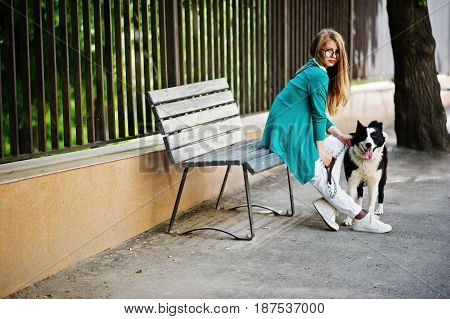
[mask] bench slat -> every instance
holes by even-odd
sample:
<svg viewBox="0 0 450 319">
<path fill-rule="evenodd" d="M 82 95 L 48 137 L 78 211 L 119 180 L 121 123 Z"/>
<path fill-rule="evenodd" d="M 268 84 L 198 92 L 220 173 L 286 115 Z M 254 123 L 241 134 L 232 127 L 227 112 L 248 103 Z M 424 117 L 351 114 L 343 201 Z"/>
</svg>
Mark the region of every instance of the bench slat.
<svg viewBox="0 0 450 319">
<path fill-rule="evenodd" d="M 227 132 L 237 130 L 242 128 L 241 117 L 237 116 L 232 118 L 197 127 L 189 130 L 185 130 L 177 134 L 172 134 L 167 137 L 167 141 L 170 149 L 178 148 L 183 146 L 189 144 L 199 141 L 199 140 L 209 138 Z"/>
<path fill-rule="evenodd" d="M 230 153 L 231 152 L 241 149 L 248 146 L 248 144 L 251 144 L 256 142 L 253 140 L 242 140 L 242 141 L 224 148 L 219 149 L 214 151 L 188 160 L 182 163 L 184 167 L 188 167 L 196 166 L 198 162 L 199 163 L 208 163 L 212 162 L 212 159 L 215 158 L 223 157 Z M 204 166 L 206 165 L 202 165 L 200 166 Z"/>
<path fill-rule="evenodd" d="M 270 153 L 270 154 L 248 161 L 246 164 L 250 173 L 253 175 L 261 172 L 275 167 L 284 163 L 282 159 L 275 153 Z"/>
<path fill-rule="evenodd" d="M 234 156 L 231 158 L 221 158 L 210 161 L 204 162 L 197 162 L 193 165 L 195 166 L 213 166 L 236 165 L 242 165 L 248 161 L 251 160 L 261 157 L 269 153 L 270 151 L 271 150 L 257 149 L 259 150 L 250 151 L 247 153 L 243 153 L 238 156 Z"/>
<path fill-rule="evenodd" d="M 191 160 L 204 161 L 211 161 L 218 158 L 223 157 L 224 157 L 228 154 L 239 151 L 243 149 L 247 149 L 253 145 L 258 142 L 255 140 L 246 140 L 242 143 L 238 143 L 227 148 L 223 148 L 223 149 L 212 152 L 193 159 Z"/>
<path fill-rule="evenodd" d="M 239 163 L 240 159 L 245 155 L 255 151 L 259 149 L 260 147 L 260 142 L 259 140 L 255 140 L 241 148 L 238 149 L 228 150 L 223 154 L 213 156 L 209 159 L 211 163 L 218 162 L 229 161 L 232 163 Z"/>
<path fill-rule="evenodd" d="M 162 134 L 166 134 L 174 132 L 180 130 L 214 121 L 231 117 L 239 114 L 238 106 L 234 103 L 215 108 L 174 118 L 160 122 L 163 129 Z"/>
<path fill-rule="evenodd" d="M 210 139 L 205 140 L 201 140 L 200 142 L 186 146 L 184 147 L 169 151 L 169 156 L 173 164 L 175 164 L 197 156 L 205 154 L 218 149 L 224 147 L 234 144 L 241 141 L 243 137 L 243 132 L 240 130 L 219 136 L 216 136 Z M 168 141 L 166 139 L 165 143 Z"/>
<path fill-rule="evenodd" d="M 241 165 L 251 160 L 258 160 L 258 158 L 260 158 L 270 154 L 271 151 L 269 149 L 265 148 L 260 148 L 256 150 L 242 155 L 239 159 L 238 165 Z"/>
<path fill-rule="evenodd" d="M 192 112 L 197 110 L 215 106 L 222 104 L 230 103 L 234 102 L 234 97 L 231 91 L 225 91 L 197 97 L 193 98 L 155 106 L 154 110 L 157 120 L 163 119 L 181 114 Z"/>
<path fill-rule="evenodd" d="M 222 150 L 206 154 L 205 155 L 190 159 L 190 160 L 183 162 L 183 166 L 186 167 L 215 166 L 230 165 L 241 165 L 247 161 L 254 158 L 262 156 L 270 152 L 270 150 L 260 148 L 260 140 L 251 140 L 246 143 L 238 146 L 233 145 Z"/>
<path fill-rule="evenodd" d="M 175 87 L 152 91 L 148 92 L 148 96 L 154 105 L 175 101 L 181 99 L 209 93 L 217 91 L 224 90 L 229 88 L 226 78 L 219 78 L 221 79 L 211 80 Z"/>
</svg>

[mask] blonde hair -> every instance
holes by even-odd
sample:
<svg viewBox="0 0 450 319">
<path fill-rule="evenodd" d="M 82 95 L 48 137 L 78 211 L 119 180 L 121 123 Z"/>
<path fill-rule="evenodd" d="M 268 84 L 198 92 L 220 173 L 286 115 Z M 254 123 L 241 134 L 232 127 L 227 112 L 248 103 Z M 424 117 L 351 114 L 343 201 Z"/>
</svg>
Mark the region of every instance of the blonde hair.
<svg viewBox="0 0 450 319">
<path fill-rule="evenodd" d="M 350 88 L 350 83 L 348 71 L 348 60 L 344 41 L 341 35 L 333 29 L 327 28 L 329 29 L 322 29 L 315 37 L 310 48 L 310 55 L 316 59 L 320 64 L 325 65 L 325 64 L 320 54 L 320 49 L 324 46 L 327 41 L 332 40 L 335 42 L 339 51 L 339 57 L 338 61 L 334 66 L 327 69 L 328 74 L 330 79 L 327 97 L 327 109 L 329 114 L 332 115 L 336 114 L 337 110 L 341 107 L 345 106 L 348 100 Z"/>
</svg>

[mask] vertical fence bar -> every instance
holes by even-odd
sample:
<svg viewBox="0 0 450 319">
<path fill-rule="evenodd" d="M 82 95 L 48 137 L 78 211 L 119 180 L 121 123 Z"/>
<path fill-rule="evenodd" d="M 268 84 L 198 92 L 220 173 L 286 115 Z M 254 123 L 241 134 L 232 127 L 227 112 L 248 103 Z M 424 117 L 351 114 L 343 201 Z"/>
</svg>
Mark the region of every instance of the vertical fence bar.
<svg viewBox="0 0 450 319">
<path fill-rule="evenodd" d="M 267 110 L 269 110 L 272 102 L 272 90 L 273 68 L 272 69 L 273 61 L 273 23 L 272 19 L 273 11 L 273 0 L 266 0 L 266 11 L 265 9 L 266 17 L 267 29 L 266 33 L 267 37 L 266 44 L 267 42 L 267 49 L 266 53 L 267 59 L 266 67 L 267 71 L 266 82 L 266 100 Z"/>
<path fill-rule="evenodd" d="M 120 7 L 121 0 L 114 0 L 114 19 L 115 41 L 116 65 L 116 77 L 117 95 L 118 117 L 118 125 L 119 131 L 118 136 L 122 138 L 126 136 L 125 125 L 124 95 L 123 86 L 123 76 L 122 53 L 122 32 L 121 21 L 122 17 L 121 12 L 121 5 Z"/>
<path fill-rule="evenodd" d="M 103 102 L 104 98 L 103 85 L 103 73 L 102 34 L 101 11 L 101 7 L 100 0 L 94 0 L 94 18 L 95 40 L 95 48 L 96 70 L 96 91 L 97 93 L 95 107 L 95 135 L 97 141 L 104 141 L 106 138 L 104 112 L 104 106 Z"/>
<path fill-rule="evenodd" d="M 283 76 L 282 87 L 286 84 L 290 77 L 290 53 L 291 49 L 290 44 L 290 33 L 291 35 L 290 28 L 290 0 L 284 0 L 283 3 L 283 17 L 284 25 L 283 23 L 284 30 L 283 34 L 284 40 L 284 59 L 283 57 L 284 64 L 283 68 L 284 72 L 284 78 Z"/>
<path fill-rule="evenodd" d="M 225 77 L 226 75 L 226 70 L 227 68 L 225 62 L 225 40 L 226 42 L 225 33 L 225 29 L 224 25 L 225 21 L 224 10 L 224 0 L 220 0 L 218 4 L 219 6 L 219 17 L 218 22 L 219 22 L 220 44 L 220 77 Z"/>
<path fill-rule="evenodd" d="M 296 34 L 296 49 L 297 51 L 296 60 L 294 73 L 295 72 L 301 67 L 302 63 L 302 51 L 301 47 L 302 35 L 302 27 L 303 29 L 302 23 L 301 10 L 302 2 L 296 2 L 296 9 L 295 13 L 296 17 L 296 29 L 297 27 Z"/>
<path fill-rule="evenodd" d="M 218 1 L 220 0 L 213 0 L 213 14 L 214 36 L 214 42 L 213 46 L 214 50 L 214 77 L 212 78 L 219 78 L 220 76 L 220 68 L 222 67 L 220 63 L 219 50 L 219 40 L 220 42 L 219 33 L 219 28 L 218 5 Z"/>
<path fill-rule="evenodd" d="M 68 47 L 67 23 L 66 19 L 67 15 L 66 0 L 59 0 L 59 18 L 60 40 L 61 48 L 60 52 L 61 60 L 60 64 L 62 88 L 63 115 L 64 137 L 64 147 L 71 147 L 71 130 L 70 107 L 70 93 L 69 70 Z"/>
<path fill-rule="evenodd" d="M 310 48 L 309 47 L 311 43 L 311 36 L 313 32 L 311 28 L 311 18 L 310 20 L 311 12 L 311 8 L 310 4 L 311 0 L 307 0 L 305 3 L 305 7 L 304 16 L 306 23 L 304 24 L 305 26 L 305 39 L 304 43 L 306 48 Z M 309 49 L 305 51 L 305 63 L 309 58 Z"/>
<path fill-rule="evenodd" d="M 257 42 L 256 40 L 257 54 L 256 53 L 257 61 L 256 74 L 257 82 L 257 89 L 256 110 L 259 112 L 264 109 L 264 90 L 263 86 L 264 82 L 264 1 L 256 1 L 256 30 Z"/>
<path fill-rule="evenodd" d="M 127 108 L 128 128 L 128 136 L 135 136 L 134 112 L 133 93 L 133 86 L 132 81 L 133 77 L 132 72 L 131 44 L 131 39 L 130 16 L 130 5 L 129 0 L 124 0 L 123 3 L 124 34 L 125 46 L 125 55 L 126 77 Z"/>
<path fill-rule="evenodd" d="M 307 49 L 304 43 L 305 20 L 304 15 L 304 1 L 300 2 L 299 3 L 298 13 L 299 25 L 299 63 L 297 67 L 297 71 L 305 62 L 305 57 L 304 59 L 305 52 Z"/>
<path fill-rule="evenodd" d="M 211 1 L 213 0 L 206 0 L 207 25 L 207 36 L 208 58 L 208 78 L 209 80 L 214 78 L 214 66 L 213 53 L 214 55 L 213 49 L 214 49 L 212 25 L 213 23 L 212 16 L 212 12 Z"/>
<path fill-rule="evenodd" d="M 85 98 L 86 108 L 86 116 L 87 134 L 88 142 L 91 143 L 95 141 L 94 132 L 94 104 L 92 88 L 93 77 L 92 74 L 92 63 L 91 40 L 91 35 L 90 12 L 90 0 L 82 0 L 83 20 L 84 49 L 84 55 L 83 59 L 84 67 L 85 92 L 86 96 Z"/>
<path fill-rule="evenodd" d="M 201 71 L 201 81 L 205 81 L 207 77 L 206 64 L 206 48 L 205 19 L 205 1 L 203 0 L 199 0 L 199 12 L 200 18 L 199 16 L 200 26 L 200 51 L 201 59 L 200 57 Z M 180 47 L 180 56 L 182 51 L 182 47 L 183 48 L 180 44 L 179 49 Z M 183 25 L 179 23 L 179 26 Z M 180 11 L 180 6 L 179 9 Z"/>
<path fill-rule="evenodd" d="M 34 1 L 33 4 L 34 31 L 35 53 L 36 78 L 37 92 L 37 113 L 38 135 L 38 150 L 44 152 L 46 149 L 46 139 L 45 94 L 44 59 L 43 45 L 42 22 L 42 14 L 40 1 Z M 0 114 L 1 112 L 1 92 L 0 90 Z M 1 114 L 0 116 L 0 123 L 1 121 Z M 1 80 L 0 82 L 0 88 L 1 86 Z"/>
<path fill-rule="evenodd" d="M 355 5 L 354 0 L 349 0 L 349 18 L 348 22 L 349 36 L 349 62 L 350 66 L 349 73 L 350 79 L 351 81 L 354 77 L 355 79 L 354 70 L 354 61 L 355 61 L 354 57 L 355 35 L 354 36 L 355 21 L 354 16 L 355 18 Z"/>
<path fill-rule="evenodd" d="M 250 99 L 251 95 L 249 81 L 250 77 L 249 70 L 250 63 L 249 54 L 250 49 L 249 46 L 249 36 L 250 38 L 249 29 L 249 11 L 250 7 L 249 2 L 251 0 L 244 0 L 243 3 L 244 27 L 243 37 L 244 41 L 243 70 L 244 70 L 243 75 L 244 97 L 245 95 L 244 102 L 245 114 L 248 114 L 250 111 Z"/>
<path fill-rule="evenodd" d="M 167 48 L 166 22 L 167 17 L 166 10 L 166 1 L 159 1 L 159 20 L 160 42 L 160 49 L 161 71 L 161 80 L 162 88 L 168 88 L 168 73 L 167 54 L 168 46 Z"/>
<path fill-rule="evenodd" d="M 268 103 L 270 106 L 275 96 L 275 81 L 276 75 L 275 71 L 276 67 L 276 40 L 275 42 L 276 36 L 276 18 L 275 20 L 276 9 L 275 0 L 270 0 L 270 9 L 268 9 L 270 26 L 269 29 L 270 39 L 269 47 L 270 53 L 269 57 L 270 65 L 270 73 L 268 77 L 269 87 L 269 99 Z"/>
<path fill-rule="evenodd" d="M 303 9 L 304 3 L 303 1 L 298 3 L 298 12 L 299 30 L 298 34 L 299 40 L 298 39 L 299 51 L 298 56 L 299 58 L 297 66 L 297 70 L 305 63 L 304 58 L 304 52 L 306 49 L 304 45 L 303 44 L 304 36 L 303 34 L 304 30 L 304 26 Z"/>
<path fill-rule="evenodd" d="M 23 114 L 18 114 L 23 116 L 23 127 L 21 128 L 22 134 L 19 134 L 19 143 L 20 153 L 32 153 L 33 149 L 32 131 L 31 92 L 30 65 L 29 43 L 28 22 L 28 10 L 27 1 L 20 1 L 18 9 L 19 13 L 18 20 L 19 29 L 16 38 L 18 37 L 19 51 L 19 57 L 20 61 L 19 65 L 21 72 L 23 104 Z"/>
<path fill-rule="evenodd" d="M 291 29 L 292 27 L 291 36 L 291 47 L 290 72 L 290 76 L 292 76 L 295 72 L 296 63 L 297 55 L 297 25 L 296 21 L 297 21 L 296 11 L 297 5 L 297 1 L 293 0 L 292 2 L 291 0 L 290 13 L 291 11 L 290 17 Z"/>
<path fill-rule="evenodd" d="M 246 92 L 245 91 L 246 88 L 245 83 L 245 76 L 244 76 L 246 64 L 245 61 L 245 57 L 244 44 L 245 40 L 244 35 L 244 17 L 245 5 L 244 0 L 240 0 L 239 3 L 239 57 L 240 61 L 239 66 L 239 98 L 240 114 L 245 114 L 245 102 L 246 104 L 245 96 Z"/>
<path fill-rule="evenodd" d="M 296 46 L 297 52 L 296 57 L 297 57 L 296 61 L 295 70 L 296 71 L 301 67 L 302 63 L 302 49 L 301 45 L 302 37 L 302 31 L 303 27 L 302 23 L 301 10 L 302 3 L 300 2 L 296 2 L 297 7 L 296 8 L 296 15 L 297 35 L 297 42 Z"/>
<path fill-rule="evenodd" d="M 185 23 L 184 28 L 185 26 L 185 42 L 186 46 L 185 50 L 186 54 L 186 67 L 185 71 L 186 73 L 187 83 L 192 83 L 193 81 L 192 66 L 192 42 L 191 27 L 191 23 L 190 12 L 191 14 L 190 5 L 190 0 L 185 0 L 184 3 Z"/>
<path fill-rule="evenodd" d="M 3 129 L 3 105 L 2 86 L 2 76 L 1 67 L 2 63 L 1 52 L 1 47 L 0 50 L 0 159 L 3 159 L 4 157 L 4 152 L 3 150 L 4 146 L 3 142 L 4 138 Z M 3 8 L 3 4 L 0 4 L 0 8 Z"/>
<path fill-rule="evenodd" d="M 277 56 L 276 60 L 277 64 L 276 69 L 276 86 L 275 97 L 279 93 L 283 76 L 283 38 L 284 40 L 283 28 L 284 22 L 282 18 L 283 14 L 283 0 L 279 1 L 276 1 L 276 13 L 277 29 L 276 44 Z"/>
<path fill-rule="evenodd" d="M 237 0 L 231 0 L 232 2 L 232 15 L 233 17 L 232 22 L 233 44 L 232 42 L 233 49 L 232 47 L 233 53 L 233 87 L 234 97 L 237 102 L 238 99 L 238 92 L 239 94 L 238 87 L 238 59 L 239 61 L 238 54 L 238 12 L 239 8 L 237 4 Z"/>
<path fill-rule="evenodd" d="M 198 0 L 191 0 L 192 2 L 192 22 L 193 28 L 192 26 L 193 36 L 193 74 L 194 82 L 198 82 L 200 79 L 200 66 L 199 43 L 199 30 L 198 7 Z"/>
<path fill-rule="evenodd" d="M 105 48 L 104 57 L 105 65 L 106 81 L 107 93 L 108 131 L 108 135 L 109 139 L 116 139 L 115 119 L 114 98 L 113 71 L 114 73 L 113 64 L 112 41 L 112 30 L 111 7 L 110 0 L 104 0 L 104 20 Z"/>
<path fill-rule="evenodd" d="M 226 70 L 226 74 L 227 80 L 231 88 L 232 82 L 232 44 L 231 40 L 232 26 L 230 11 L 231 10 L 230 5 L 231 5 L 230 0 L 226 0 L 225 3 L 225 21 L 226 29 L 225 27 L 226 37 L 226 47 L 227 57 L 226 55 L 227 61 L 226 66 L 227 66 Z"/>
<path fill-rule="evenodd" d="M 249 0 L 249 13 L 250 17 L 249 21 L 250 25 L 249 24 L 250 32 L 250 42 L 249 40 L 250 48 L 249 56 L 250 62 L 249 79 L 250 84 L 249 101 L 249 112 L 253 114 L 256 110 L 256 91 L 255 86 L 256 88 L 255 59 L 255 23 L 254 4 L 253 0 Z"/>
<path fill-rule="evenodd" d="M 317 34 L 319 32 L 320 28 L 320 22 L 321 24 L 320 17 L 320 1 L 316 1 L 318 0 L 314 1 L 315 9 L 315 33 L 313 34 Z M 339 7 L 336 9 L 339 10 Z"/>
<path fill-rule="evenodd" d="M 148 17 L 148 5 L 147 0 L 142 0 L 141 4 L 142 8 L 142 19 L 143 41 L 144 77 L 144 91 L 147 92 L 151 90 L 150 79 L 150 44 L 149 46 L 150 39 Z M 151 111 L 151 107 L 149 103 L 144 103 L 145 111 L 145 133 L 152 133 L 152 123 L 153 115 Z"/>
<path fill-rule="evenodd" d="M 253 7 L 255 19 L 254 25 L 255 41 L 255 81 L 255 85 L 254 89 L 255 91 L 254 108 L 255 112 L 259 111 L 261 102 L 260 97 L 260 91 L 261 89 L 259 80 L 261 76 L 262 71 L 260 67 L 260 62 L 261 58 L 260 54 L 261 36 L 261 32 L 264 32 L 260 28 L 260 22 L 261 18 L 260 13 L 260 2 L 256 1 Z"/>
<path fill-rule="evenodd" d="M 149 54 L 150 50 L 149 41 L 150 40 L 148 18 L 148 5 L 147 0 L 141 0 L 142 18 L 142 23 L 143 45 L 143 54 L 144 76 L 144 91 L 146 92 L 150 91 L 150 65 Z M 146 116 L 148 117 L 151 115 L 146 112 Z M 147 122 L 148 125 L 148 119 Z"/>
<path fill-rule="evenodd" d="M 180 82 L 179 79 L 179 58 L 178 37 L 177 8 L 177 0 L 167 0 L 166 3 L 167 30 L 166 33 L 167 57 L 167 61 L 168 69 L 168 87 L 178 86 Z"/>
<path fill-rule="evenodd" d="M 181 28 L 178 36 L 178 44 L 179 48 L 184 48 L 184 44 L 183 27 L 183 4 L 184 0 L 178 0 L 177 6 L 178 8 L 178 15 L 177 13 L 178 20 L 178 24 Z M 185 64 L 184 55 L 184 50 L 180 50 L 179 55 L 180 80 L 180 85 L 186 84 L 185 75 L 185 69 L 184 62 Z"/>
<path fill-rule="evenodd" d="M 299 31 L 298 24 L 298 1 L 292 0 L 291 3 L 291 15 L 290 13 L 291 21 L 291 26 L 292 30 L 291 33 L 291 47 L 292 53 L 290 61 L 291 61 L 291 77 L 294 75 L 297 69 L 298 61 L 298 29 Z"/>
<path fill-rule="evenodd" d="M 47 48 L 48 56 L 48 61 L 49 85 L 50 113 L 51 121 L 51 137 L 52 149 L 59 149 L 59 130 L 58 115 L 57 74 L 56 51 L 56 40 L 54 18 L 54 9 L 53 0 L 47 0 L 46 4 L 47 14 L 47 18 L 46 25 L 47 23 L 48 44 Z"/>
<path fill-rule="evenodd" d="M 76 144 L 81 145 L 83 144 L 83 120 L 82 116 L 81 95 L 81 66 L 79 37 L 78 14 L 78 0 L 71 0 L 70 3 L 71 16 L 72 34 L 72 50 L 74 74 L 74 87 L 75 109 L 76 138 Z"/>
<path fill-rule="evenodd" d="M 140 7 L 139 0 L 133 0 L 133 14 L 134 36 L 135 65 L 136 93 L 136 106 L 137 114 L 138 134 L 144 134 L 144 126 L 143 103 L 142 80 L 142 72 L 141 68 L 142 64 L 140 50 L 140 22 L 139 15 Z"/>
<path fill-rule="evenodd" d="M 6 72 L 9 76 L 8 85 L 9 97 L 8 101 L 9 107 L 10 145 L 10 152 L 11 156 L 15 156 L 19 155 L 18 113 L 17 107 L 16 74 L 15 38 L 14 19 L 14 12 L 13 1 L 9 0 L 6 4 L 7 8 L 6 25 L 5 32 L 6 30 L 6 51 L 7 55 L 6 60 Z"/>
<path fill-rule="evenodd" d="M 275 88 L 274 97 L 278 94 L 279 90 L 280 77 L 281 71 L 281 58 L 282 60 L 281 51 L 281 47 L 282 43 L 281 39 L 282 35 L 282 25 L 283 21 L 280 18 L 280 3 L 282 6 L 282 0 L 281 1 L 275 1 L 275 20 L 276 26 L 275 30 L 276 32 L 274 49 L 275 47 L 275 64 L 276 62 L 274 74 L 275 72 L 275 81 L 274 86 Z"/>
<path fill-rule="evenodd" d="M 150 1 L 151 23 L 152 45 L 152 61 L 153 69 L 152 67 L 153 81 L 153 89 L 155 90 L 160 88 L 159 82 L 160 76 L 159 78 L 158 51 L 158 27 L 157 29 L 158 22 L 157 17 L 158 19 L 156 0 L 152 0 L 154 1 Z"/>
</svg>

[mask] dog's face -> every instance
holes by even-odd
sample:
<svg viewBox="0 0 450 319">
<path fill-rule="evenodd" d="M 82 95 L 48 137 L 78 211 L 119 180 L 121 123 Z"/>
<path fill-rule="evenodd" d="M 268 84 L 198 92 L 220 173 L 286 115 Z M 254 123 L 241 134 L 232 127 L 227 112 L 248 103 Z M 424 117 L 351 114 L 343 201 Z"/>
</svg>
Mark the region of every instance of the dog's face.
<svg viewBox="0 0 450 319">
<path fill-rule="evenodd" d="M 353 137 L 352 142 L 352 146 L 354 149 L 356 155 L 367 160 L 371 160 L 373 156 L 375 150 L 380 149 L 381 151 L 385 142 L 385 138 L 382 131 L 383 123 L 377 121 L 373 121 L 366 127 L 358 121 L 357 124 L 356 132 L 351 134 Z"/>
</svg>

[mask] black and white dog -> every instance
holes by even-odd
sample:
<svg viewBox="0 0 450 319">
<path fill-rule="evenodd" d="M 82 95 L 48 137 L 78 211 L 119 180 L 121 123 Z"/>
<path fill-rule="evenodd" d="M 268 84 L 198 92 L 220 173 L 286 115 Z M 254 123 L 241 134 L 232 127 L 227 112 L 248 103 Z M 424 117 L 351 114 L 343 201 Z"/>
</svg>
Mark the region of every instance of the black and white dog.
<svg viewBox="0 0 450 319">
<path fill-rule="evenodd" d="M 348 191 L 350 196 L 361 205 L 363 200 L 363 186 L 368 186 L 369 198 L 369 206 L 368 213 L 383 214 L 384 189 L 387 177 L 387 149 L 385 145 L 385 139 L 386 135 L 383 132 L 383 122 L 373 121 L 366 127 L 358 121 L 357 124 L 356 132 L 350 134 L 353 136 L 352 145 L 345 154 L 344 161 L 344 165 L 345 173 L 348 184 Z M 351 225 L 352 220 L 348 217 L 344 222 L 344 225 Z M 375 206 L 377 195 L 378 197 L 378 206 L 375 212 Z"/>
</svg>

